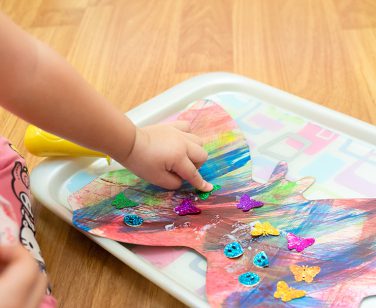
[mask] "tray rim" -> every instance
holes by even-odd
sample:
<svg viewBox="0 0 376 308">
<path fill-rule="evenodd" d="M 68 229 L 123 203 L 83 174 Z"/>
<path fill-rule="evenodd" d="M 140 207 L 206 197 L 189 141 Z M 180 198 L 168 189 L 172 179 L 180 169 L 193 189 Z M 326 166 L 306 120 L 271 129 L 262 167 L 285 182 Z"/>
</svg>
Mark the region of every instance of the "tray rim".
<svg viewBox="0 0 376 308">
<path fill-rule="evenodd" d="M 246 77 L 229 73 L 217 72 L 200 75 L 189 79 L 173 87 L 129 111 L 125 114 L 136 124 L 142 126 L 158 122 L 167 116 L 181 110 L 193 101 L 197 99 L 225 91 L 235 91 L 245 93 L 287 110 L 335 131 L 346 134 L 358 140 L 376 145 L 376 127 L 370 124 L 299 97 Z M 201 307 L 209 307 L 208 303 L 187 289 L 177 284 L 151 264 L 144 260 L 116 241 L 94 236 L 79 230 L 92 240 L 123 262 L 176 298 L 188 306 Z M 72 169 L 73 160 L 68 159 L 46 159 L 33 169 L 30 176 L 32 193 L 44 206 L 68 223 L 72 226 L 72 213 L 55 199 L 53 186 L 58 184 L 59 180 L 66 170 Z M 96 158 L 81 158 L 88 163 L 96 162 Z"/>
</svg>

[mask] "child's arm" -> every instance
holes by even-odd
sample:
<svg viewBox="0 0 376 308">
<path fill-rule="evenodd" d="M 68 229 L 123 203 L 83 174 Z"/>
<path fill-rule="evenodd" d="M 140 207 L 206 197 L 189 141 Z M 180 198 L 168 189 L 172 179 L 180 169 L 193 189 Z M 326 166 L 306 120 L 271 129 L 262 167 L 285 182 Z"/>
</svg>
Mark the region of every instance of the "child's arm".
<svg viewBox="0 0 376 308">
<path fill-rule="evenodd" d="M 198 137 L 190 134 L 186 123 L 179 123 L 174 127 L 170 125 L 159 125 L 152 128 L 137 128 L 134 124 L 103 97 L 93 90 L 64 59 L 45 45 L 32 37 L 18 27 L 6 17 L 0 13 L 0 104 L 10 111 L 30 122 L 46 130 L 73 141 L 81 145 L 106 153 L 140 176 L 153 183 L 171 189 L 179 187 L 181 183 L 181 179 L 185 179 L 198 189 L 206 191 L 212 189 L 212 185 L 203 180 L 196 167 L 200 166 L 207 158 L 207 154 L 203 149 Z"/>
</svg>

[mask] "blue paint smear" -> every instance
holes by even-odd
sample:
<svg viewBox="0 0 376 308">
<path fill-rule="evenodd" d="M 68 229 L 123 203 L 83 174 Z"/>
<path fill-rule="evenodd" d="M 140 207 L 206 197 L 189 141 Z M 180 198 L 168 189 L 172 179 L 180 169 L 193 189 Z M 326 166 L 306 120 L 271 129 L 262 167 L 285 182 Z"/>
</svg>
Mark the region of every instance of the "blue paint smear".
<svg viewBox="0 0 376 308">
<path fill-rule="evenodd" d="M 226 300 L 223 305 L 225 307 L 240 307 L 244 308 L 251 307 L 321 307 L 325 306 L 325 303 L 315 298 L 309 296 L 308 294 L 304 297 L 290 301 L 286 303 L 283 302 L 279 299 L 274 298 L 274 294 L 276 287 L 270 283 L 266 284 L 264 283 L 248 291 L 242 292 L 237 292 L 230 295 Z M 304 285 L 304 289 L 306 290 L 306 285 Z M 302 287 L 297 289 L 303 289 Z"/>
<path fill-rule="evenodd" d="M 228 152 L 225 154 L 219 155 L 213 158 L 208 159 L 199 170 L 200 173 L 205 180 L 217 184 L 221 185 L 222 187 L 226 186 L 226 190 L 231 190 L 232 187 L 224 184 L 231 183 L 238 186 L 240 182 L 246 187 L 251 179 L 251 167 L 246 165 L 251 161 L 248 147 L 243 147 Z M 228 173 L 229 173 L 242 168 L 244 169 L 242 174 L 238 174 L 233 176 L 229 176 Z M 192 187 L 189 183 L 185 182 L 181 188 L 182 190 L 187 189 L 192 189 Z M 245 177 L 246 182 L 240 180 L 242 176 Z M 237 181 L 234 180 L 236 176 Z"/>
<path fill-rule="evenodd" d="M 248 147 L 246 148 L 241 148 L 233 150 L 222 155 L 217 156 L 208 160 L 199 170 L 201 174 L 205 179 L 210 180 L 223 176 L 230 172 L 242 167 L 251 159 L 249 153 Z"/>
</svg>

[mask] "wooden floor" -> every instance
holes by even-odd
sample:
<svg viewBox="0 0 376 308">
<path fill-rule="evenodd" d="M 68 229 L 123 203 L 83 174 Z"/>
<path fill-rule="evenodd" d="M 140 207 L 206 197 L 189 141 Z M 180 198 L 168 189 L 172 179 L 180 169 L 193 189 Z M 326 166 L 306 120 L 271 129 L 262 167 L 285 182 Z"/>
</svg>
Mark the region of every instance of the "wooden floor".
<svg viewBox="0 0 376 308">
<path fill-rule="evenodd" d="M 376 0 L 143 0 L 0 0 L 0 8 L 25 29 L 54 48 L 64 57 L 101 93 L 125 111 L 156 95 L 187 78 L 210 71 L 227 71 L 242 74 L 368 122 L 376 124 Z M 117 260 L 77 231 L 60 220 L 40 205 L 36 204 L 38 237 L 48 268 L 55 295 L 62 307 L 178 307 L 182 304 Z M 0 109 L 0 134 L 9 138 L 25 154 L 31 170 L 41 160 L 27 154 L 23 146 L 23 135 L 27 124 Z"/>
</svg>

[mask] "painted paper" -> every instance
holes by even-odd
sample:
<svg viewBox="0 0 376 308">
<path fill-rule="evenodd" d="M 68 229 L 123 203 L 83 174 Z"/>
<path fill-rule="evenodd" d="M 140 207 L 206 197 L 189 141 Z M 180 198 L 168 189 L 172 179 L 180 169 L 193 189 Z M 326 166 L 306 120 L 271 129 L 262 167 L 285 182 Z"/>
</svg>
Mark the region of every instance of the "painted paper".
<svg viewBox="0 0 376 308">
<path fill-rule="evenodd" d="M 247 141 L 234 120 L 218 105 L 210 101 L 199 101 L 178 116 L 179 120 L 190 120 L 192 132 L 203 138 L 210 157 L 200 170 L 205 179 L 222 187 L 205 200 L 198 200 L 194 203 L 202 212 L 197 215 L 178 216 L 174 210 L 185 199 L 195 197 L 195 190 L 186 183 L 179 191 L 166 191 L 141 180 L 126 170 L 112 171 L 98 178 L 71 196 L 70 203 L 74 210 L 73 222 L 76 226 L 93 234 L 128 243 L 157 246 L 183 246 L 192 248 L 207 258 L 206 294 L 211 306 L 242 306 L 263 307 L 283 304 L 273 296 L 279 281 L 284 281 L 290 286 L 306 292 L 306 296 L 289 302 L 290 306 L 316 307 L 342 304 L 348 306 L 358 305 L 363 297 L 376 294 L 376 243 L 376 203 L 375 199 L 347 199 L 307 200 L 302 194 L 315 182 L 311 177 L 292 181 L 286 179 L 287 163 L 282 162 L 277 165 L 266 184 L 257 182 L 251 178 L 251 159 Z M 302 285 L 296 282 L 290 270 L 291 265 L 319 266 L 321 270 L 312 283 Z M 316 243 L 300 252 L 289 250 L 286 236 L 290 233 L 303 238 L 314 238 Z M 255 225 L 269 223 L 280 231 L 278 236 L 267 236 L 253 237 L 251 233 Z M 265 204 L 245 213 L 237 208 L 240 198 L 245 194 Z M 245 253 L 237 259 L 227 258 L 223 252 L 226 245 L 234 241 L 239 242 Z M 257 286 L 251 287 L 239 283 L 239 276 L 248 272 L 256 273 L 261 279 Z M 128 199 L 140 205 L 134 207 L 119 209 L 112 205 L 115 198 L 122 192 Z M 124 224 L 124 215 L 139 215 L 144 221 L 141 227 L 130 227 Z M 268 268 L 257 267 L 252 263 L 255 255 L 263 251 L 268 257 Z"/>
</svg>

